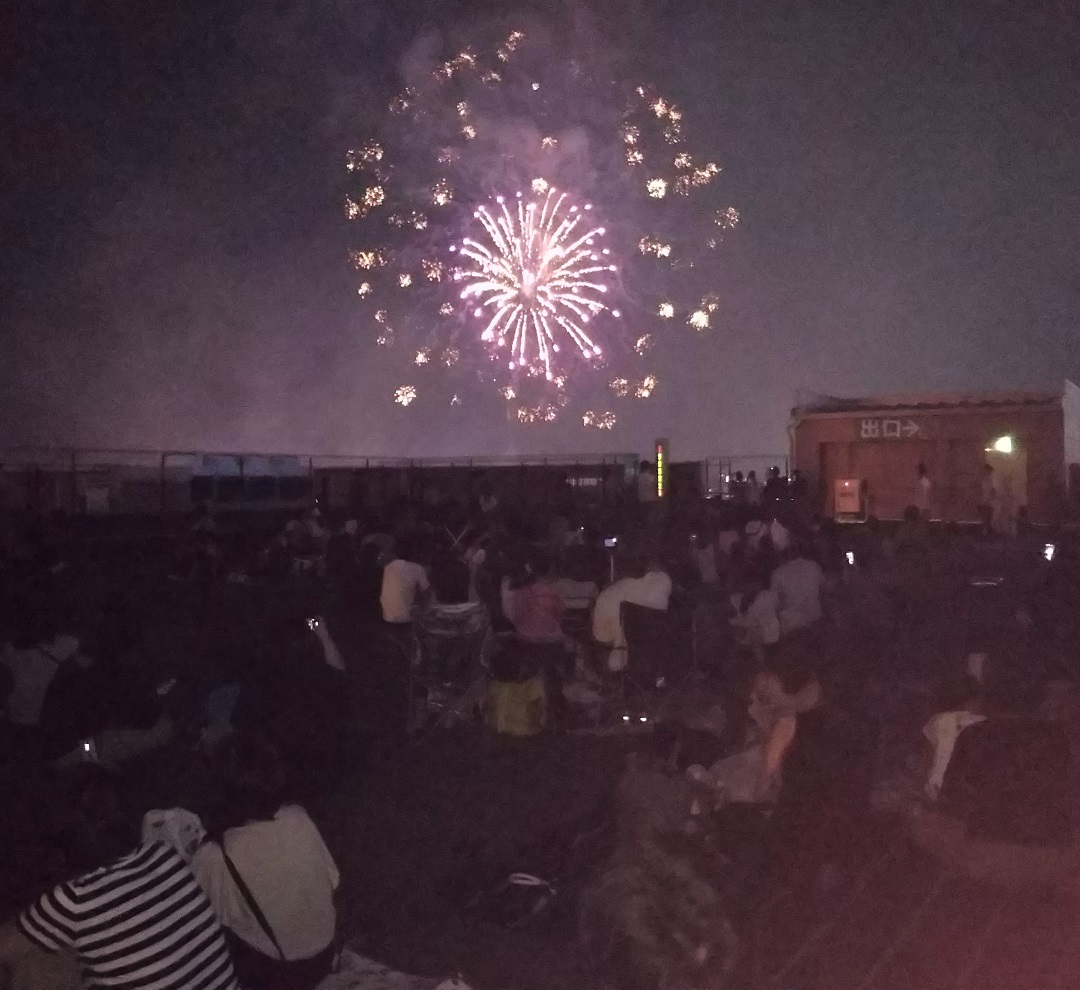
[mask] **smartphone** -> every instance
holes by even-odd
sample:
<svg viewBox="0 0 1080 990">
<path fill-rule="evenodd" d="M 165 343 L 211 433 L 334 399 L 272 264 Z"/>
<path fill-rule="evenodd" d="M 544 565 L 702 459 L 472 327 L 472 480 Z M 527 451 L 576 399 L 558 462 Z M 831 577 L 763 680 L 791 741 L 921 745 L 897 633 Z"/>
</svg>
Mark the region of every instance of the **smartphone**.
<svg viewBox="0 0 1080 990">
<path fill-rule="evenodd" d="M 617 545 L 618 541 L 618 537 L 609 537 L 604 539 L 604 547 L 607 549 L 614 549 Z"/>
<path fill-rule="evenodd" d="M 79 747 L 80 747 L 82 760 L 89 763 L 96 763 L 98 759 L 98 753 L 95 741 L 91 738 L 80 742 Z"/>
<path fill-rule="evenodd" d="M 307 619 L 307 625 L 310 631 L 314 631 L 318 628 L 319 624 L 319 619 L 314 617 Z"/>
<path fill-rule="evenodd" d="M 1051 562 L 1054 558 L 1056 550 L 1055 544 L 1049 543 L 1044 545 L 1043 551 L 1043 555 L 1046 561 Z"/>
<path fill-rule="evenodd" d="M 849 566 L 855 566 L 855 554 L 851 551 L 845 552 L 845 557 L 846 561 Z"/>
</svg>

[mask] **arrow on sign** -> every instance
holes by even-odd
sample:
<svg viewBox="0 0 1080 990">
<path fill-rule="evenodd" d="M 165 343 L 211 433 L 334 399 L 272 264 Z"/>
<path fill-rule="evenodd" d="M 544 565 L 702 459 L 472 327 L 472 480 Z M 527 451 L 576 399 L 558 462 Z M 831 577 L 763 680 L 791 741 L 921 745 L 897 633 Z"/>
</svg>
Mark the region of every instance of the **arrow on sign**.
<svg viewBox="0 0 1080 990">
<path fill-rule="evenodd" d="M 921 433 L 919 425 L 915 422 L 910 420 L 902 426 L 901 431 L 902 435 L 906 438 L 911 438 Z"/>
</svg>

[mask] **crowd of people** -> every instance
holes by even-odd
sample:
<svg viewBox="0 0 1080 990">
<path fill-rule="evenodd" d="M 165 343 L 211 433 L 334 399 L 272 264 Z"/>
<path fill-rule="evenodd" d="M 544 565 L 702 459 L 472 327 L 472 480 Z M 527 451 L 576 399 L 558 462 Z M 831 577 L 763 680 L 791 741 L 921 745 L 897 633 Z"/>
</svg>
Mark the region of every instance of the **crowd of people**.
<svg viewBox="0 0 1080 990">
<path fill-rule="evenodd" d="M 583 939 L 610 962 L 625 945 L 658 986 L 706 970 L 729 974 L 739 950 L 731 890 L 678 843 L 707 839 L 744 872 L 761 869 L 779 845 L 832 865 L 858 846 L 881 769 L 879 688 L 905 674 L 840 654 L 867 645 L 846 635 L 867 620 L 867 587 L 898 589 L 957 537 L 932 527 L 916 505 L 896 530 L 870 524 L 848 533 L 805 512 L 796 480 L 775 476 L 736 478 L 726 501 L 703 501 L 667 514 L 645 503 L 612 520 L 564 504 L 524 519 L 489 489 L 473 505 L 446 507 L 431 497 L 351 518 L 327 519 L 314 507 L 238 554 L 227 523 L 202 507 L 177 552 L 162 555 L 161 586 L 194 590 L 197 608 L 236 583 L 268 598 L 273 616 L 243 657 L 227 657 L 209 679 L 149 662 L 148 616 L 121 593 L 102 597 L 54 545 L 5 559 L 0 659 L 1 772 L 14 797 L 2 812 L 11 876 L 23 876 L 27 904 L 0 932 L 0 974 L 44 953 L 69 952 L 87 986 L 313 988 L 332 971 L 341 938 L 335 906 L 339 871 L 304 803 L 373 751 L 388 754 L 434 726 L 481 719 L 497 731 L 527 736 L 547 728 L 597 731 L 626 718 L 631 690 L 648 706 L 673 686 L 663 662 L 647 663 L 649 684 L 636 677 L 651 640 L 634 632 L 651 624 L 692 654 L 674 666 L 709 704 L 669 711 L 631 758 L 619 789 L 618 849 L 582 898 Z M 986 631 L 973 620 L 966 654 L 942 665 L 942 689 L 923 698 L 925 759 L 911 769 L 910 808 L 927 803 L 962 817 L 976 834 L 1023 843 L 1062 842 L 1069 836 L 1070 674 L 1015 653 L 1053 628 L 1062 587 L 1073 587 L 1073 563 L 1065 549 L 1023 589 L 1012 620 Z M 143 808 L 125 789 L 128 768 L 164 759 L 178 757 L 203 796 L 187 808 Z M 671 877 L 683 878 L 699 900 L 670 905 Z M 919 617 L 889 600 L 884 631 Z M 49 862 L 36 872 L 15 863 L 28 849 Z M 30 896 L 34 884 L 63 869 L 70 877 Z M 712 618 L 709 637 L 692 631 Z"/>
</svg>

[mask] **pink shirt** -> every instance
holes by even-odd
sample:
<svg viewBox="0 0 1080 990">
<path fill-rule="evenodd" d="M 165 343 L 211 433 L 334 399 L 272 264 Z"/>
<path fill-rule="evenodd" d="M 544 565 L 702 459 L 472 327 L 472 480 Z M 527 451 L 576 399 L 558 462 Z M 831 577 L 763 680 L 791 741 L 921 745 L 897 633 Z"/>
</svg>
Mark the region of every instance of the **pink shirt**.
<svg viewBox="0 0 1080 990">
<path fill-rule="evenodd" d="M 561 621 L 564 609 L 564 604 L 557 585 L 545 579 L 539 579 L 524 587 L 511 593 L 508 618 L 513 622 L 519 636 L 523 639 L 538 642 L 559 642 L 563 636 Z"/>
</svg>

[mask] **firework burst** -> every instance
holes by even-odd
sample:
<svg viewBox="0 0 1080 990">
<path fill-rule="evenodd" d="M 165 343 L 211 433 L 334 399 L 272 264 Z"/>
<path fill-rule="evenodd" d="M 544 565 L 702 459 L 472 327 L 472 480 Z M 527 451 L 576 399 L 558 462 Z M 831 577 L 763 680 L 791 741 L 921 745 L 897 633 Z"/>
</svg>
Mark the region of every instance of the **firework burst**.
<svg viewBox="0 0 1080 990">
<path fill-rule="evenodd" d="M 592 227 L 584 222 L 585 211 L 567 203 L 567 196 L 548 186 L 546 196 L 540 203 L 518 197 L 514 211 L 498 196 L 496 211 L 481 206 L 475 214 L 486 232 L 486 243 L 466 237 L 459 253 L 474 264 L 461 270 L 461 278 L 471 283 L 460 293 L 462 301 L 476 301 L 473 318 L 488 319 L 479 337 L 484 344 L 508 352 L 507 370 L 524 369 L 554 381 L 562 340 L 586 361 L 602 357 L 602 351 L 586 330 L 592 318 L 609 309 L 603 300 L 609 288 L 603 278 L 616 270 L 615 265 L 601 264 L 596 245 L 605 233 L 604 227 Z"/>
<path fill-rule="evenodd" d="M 388 364 L 399 362 L 389 396 L 401 405 L 422 405 L 430 398 L 466 407 L 481 387 L 503 396 L 511 421 L 545 424 L 575 406 L 585 426 L 607 430 L 617 423 L 617 412 L 598 404 L 613 396 L 623 403 L 649 399 L 660 386 L 651 364 L 688 336 L 715 330 L 722 322 L 715 249 L 739 219 L 737 211 L 715 198 L 720 165 L 690 146 L 680 106 L 647 86 L 627 88 L 610 81 L 621 76 L 594 51 L 556 52 L 516 29 L 485 46 L 470 46 L 429 65 L 391 100 L 377 138 L 367 133 L 345 160 L 350 183 L 344 210 L 359 232 L 351 258 L 358 274 L 356 293 Z"/>
</svg>

